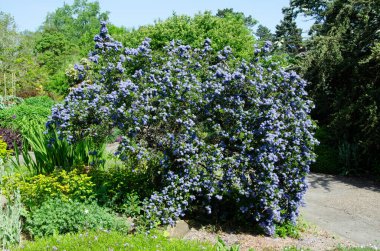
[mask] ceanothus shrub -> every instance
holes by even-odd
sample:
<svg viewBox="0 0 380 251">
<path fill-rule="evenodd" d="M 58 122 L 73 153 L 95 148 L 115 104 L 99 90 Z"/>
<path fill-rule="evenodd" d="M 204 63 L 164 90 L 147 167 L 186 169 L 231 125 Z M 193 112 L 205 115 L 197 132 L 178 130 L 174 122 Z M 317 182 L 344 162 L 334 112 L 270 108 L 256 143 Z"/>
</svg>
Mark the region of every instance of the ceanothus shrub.
<svg viewBox="0 0 380 251">
<path fill-rule="evenodd" d="M 148 38 L 137 48 L 126 48 L 109 36 L 105 23 L 102 23 L 100 34 L 95 36 L 96 48 L 89 56 L 92 66 L 75 65 L 82 82 L 70 91 L 63 104 L 54 107 L 47 127 L 58 131 L 62 136 L 73 142 L 85 136 L 100 137 L 115 126 L 123 132 L 123 138 L 117 153 L 121 160 L 131 163 L 158 163 L 157 177 L 158 190 L 144 200 L 144 216 L 152 226 L 159 224 L 174 224 L 177 219 L 197 208 L 211 215 L 215 202 L 231 201 L 237 209 L 234 214 L 247 222 L 259 225 L 269 235 L 274 234 L 275 226 L 286 221 L 295 222 L 307 186 L 306 179 L 310 164 L 314 160 L 313 147 L 316 143 L 313 132 L 315 126 L 309 115 L 312 105 L 305 90 L 306 83 L 294 72 L 286 72 L 270 60 L 270 42 L 266 43 L 263 48 L 257 49 L 253 62 L 246 62 L 235 58 L 229 46 L 218 52 L 213 51 L 211 41 L 206 38 L 202 48 L 195 48 L 173 41 L 164 49 L 165 53 L 151 51 Z"/>
</svg>

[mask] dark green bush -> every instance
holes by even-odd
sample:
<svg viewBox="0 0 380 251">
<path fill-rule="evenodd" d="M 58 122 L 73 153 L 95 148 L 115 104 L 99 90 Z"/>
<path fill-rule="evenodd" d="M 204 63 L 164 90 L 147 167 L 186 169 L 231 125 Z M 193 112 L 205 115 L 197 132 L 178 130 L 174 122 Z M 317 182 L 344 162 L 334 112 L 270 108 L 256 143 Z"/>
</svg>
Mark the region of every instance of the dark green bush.
<svg viewBox="0 0 380 251">
<path fill-rule="evenodd" d="M 92 169 L 89 174 L 91 177 L 91 181 L 95 184 L 94 191 L 99 204 L 109 207 L 118 212 L 122 213 L 133 214 L 137 209 L 139 201 L 150 195 L 154 189 L 152 179 L 149 173 L 141 172 L 133 172 L 130 168 L 122 167 L 111 167 L 106 170 L 96 169 Z M 132 199 L 133 203 L 130 203 Z"/>
<path fill-rule="evenodd" d="M 315 149 L 317 156 L 316 162 L 311 165 L 311 170 L 314 172 L 333 174 L 341 174 L 343 171 L 343 167 L 340 163 L 339 158 L 339 152 L 337 147 L 334 147 L 334 139 L 332 133 L 325 127 L 321 127 L 317 129 L 316 136 L 320 143 Z"/>
<path fill-rule="evenodd" d="M 119 218 L 112 214 L 106 209 L 99 206 L 95 203 L 83 203 L 75 201 L 63 201 L 59 199 L 51 199 L 43 203 L 40 207 L 31 209 L 30 215 L 27 217 L 25 229 L 30 233 L 32 237 L 42 237 L 57 234 L 73 233 L 85 230 L 94 230 L 98 229 L 115 230 L 122 232 L 127 232 L 129 228 L 126 220 L 122 218 Z"/>
<path fill-rule="evenodd" d="M 380 26 L 380 2 L 375 0 L 365 1 L 347 1 L 343 0 L 325 1 L 309 1 L 299 0 L 290 2 L 290 9 L 296 15 L 305 15 L 313 18 L 315 22 L 311 29 L 312 36 L 308 39 L 306 46 L 307 52 L 301 54 L 300 66 L 303 70 L 303 75 L 310 85 L 308 90 L 316 105 L 313 117 L 318 120 L 320 125 L 329 128 L 329 132 L 333 140 L 328 145 L 321 141 L 319 162 L 322 160 L 328 166 L 330 161 L 339 160 L 339 165 L 336 171 L 333 166 L 327 168 L 339 173 L 358 176 L 365 176 L 380 180 L 380 94 L 380 81 L 379 77 L 380 67 L 380 35 L 378 31 Z"/>
</svg>

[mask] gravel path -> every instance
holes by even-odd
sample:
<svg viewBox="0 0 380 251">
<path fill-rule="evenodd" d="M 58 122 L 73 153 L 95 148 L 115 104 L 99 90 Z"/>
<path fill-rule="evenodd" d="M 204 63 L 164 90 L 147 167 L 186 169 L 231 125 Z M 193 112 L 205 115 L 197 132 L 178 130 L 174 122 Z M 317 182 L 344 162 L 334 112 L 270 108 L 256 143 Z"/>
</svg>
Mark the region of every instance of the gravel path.
<svg viewBox="0 0 380 251">
<path fill-rule="evenodd" d="M 380 247 L 380 187 L 376 187 L 372 182 L 355 179 L 322 174 L 310 174 L 308 178 L 309 182 L 309 189 L 306 195 L 306 207 L 301 209 L 302 214 L 307 221 L 311 222 L 328 231 L 336 234 L 360 245 L 372 245 Z"/>
<path fill-rule="evenodd" d="M 284 250 L 284 248 L 295 247 L 299 250 L 308 250 L 319 251 L 334 250 L 337 246 L 351 247 L 356 246 L 356 244 L 340 237 L 325 231 L 316 226 L 309 226 L 301 235 L 299 239 L 287 238 L 277 238 L 260 235 L 255 235 L 244 233 L 225 231 L 208 231 L 204 229 L 195 228 L 191 227 L 190 231 L 183 237 L 184 239 L 206 241 L 213 243 L 217 241 L 218 237 L 222 239 L 227 246 L 239 245 L 241 251 L 248 251 L 252 249 L 257 250 L 265 250 L 269 251 L 278 250 Z"/>
</svg>

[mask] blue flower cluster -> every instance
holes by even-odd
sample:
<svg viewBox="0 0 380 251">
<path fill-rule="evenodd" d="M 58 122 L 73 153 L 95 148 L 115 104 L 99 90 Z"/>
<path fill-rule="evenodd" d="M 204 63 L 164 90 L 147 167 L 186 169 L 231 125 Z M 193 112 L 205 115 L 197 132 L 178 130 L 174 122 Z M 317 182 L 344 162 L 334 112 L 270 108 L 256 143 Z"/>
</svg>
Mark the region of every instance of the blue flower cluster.
<svg viewBox="0 0 380 251">
<path fill-rule="evenodd" d="M 295 222 L 302 199 L 307 187 L 306 178 L 311 162 L 315 159 L 313 148 L 317 142 L 313 135 L 315 125 L 309 115 L 313 106 L 305 90 L 306 83 L 294 72 L 288 72 L 270 62 L 270 43 L 266 43 L 262 49 L 258 49 L 255 57 L 250 63 L 236 59 L 229 47 L 219 52 L 213 52 L 210 39 L 206 39 L 202 48 L 195 48 L 173 41 L 165 49 L 165 53 L 154 53 L 150 48 L 150 40 L 146 38 L 138 48 L 125 48 L 108 35 L 106 25 L 102 23 L 101 33 L 95 37 L 96 48 L 89 58 L 94 64 L 93 68 L 98 74 L 86 74 L 86 68 L 75 66 L 85 78 L 91 75 L 91 81 L 84 79 L 66 98 L 64 104 L 54 107 L 47 128 L 56 128 L 62 136 L 74 141 L 82 137 L 99 135 L 99 130 L 107 131 L 117 126 L 124 135 L 117 154 L 124 161 L 133 160 L 146 163 L 154 159 L 160 164 L 157 176 L 160 180 L 161 188 L 144 201 L 145 216 L 153 226 L 159 224 L 174 224 L 176 220 L 195 208 L 203 208 L 204 212 L 211 214 L 213 210 L 212 201 L 230 200 L 235 202 L 239 211 L 234 213 L 259 226 L 269 235 L 274 234 L 276 225 L 286 221 Z"/>
</svg>

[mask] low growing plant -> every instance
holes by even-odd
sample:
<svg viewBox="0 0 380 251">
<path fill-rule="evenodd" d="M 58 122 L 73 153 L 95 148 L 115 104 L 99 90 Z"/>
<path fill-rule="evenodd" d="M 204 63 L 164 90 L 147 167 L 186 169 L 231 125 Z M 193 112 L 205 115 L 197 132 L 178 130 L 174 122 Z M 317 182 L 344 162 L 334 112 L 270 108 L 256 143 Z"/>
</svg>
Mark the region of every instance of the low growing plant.
<svg viewBox="0 0 380 251">
<path fill-rule="evenodd" d="M 128 250 L 132 251 L 149 250 L 154 251 L 158 250 L 169 251 L 178 250 L 195 251 L 216 250 L 210 243 L 195 241 L 170 238 L 165 237 L 163 233 L 159 232 L 154 232 L 148 235 L 144 233 L 138 234 L 131 234 L 127 235 L 114 231 L 107 232 L 103 231 L 91 231 L 78 234 L 57 235 L 48 237 L 41 238 L 35 241 L 28 241 L 24 243 L 22 247 L 16 248 L 13 250 L 33 251 L 37 251 L 49 249 L 50 250 L 57 249 L 55 250 L 77 251 L 79 246 L 83 250 L 99 251 L 110 250 Z"/>
<path fill-rule="evenodd" d="M 22 227 L 21 223 L 22 207 L 20 195 L 17 191 L 13 194 L 14 200 L 6 204 L 4 208 L 0 208 L 0 249 L 4 250 L 10 248 L 12 245 L 20 243 Z"/>
<path fill-rule="evenodd" d="M 120 213 L 124 213 L 130 216 L 134 216 L 141 211 L 140 205 L 140 201 L 150 196 L 150 194 L 155 190 L 151 179 L 153 176 L 145 172 L 133 172 L 130 167 L 123 166 L 107 167 L 104 170 L 100 169 L 91 169 L 88 175 L 91 177 L 91 181 L 95 184 L 94 189 L 94 193 L 96 194 L 96 198 L 99 204 L 107 206 Z"/>
<path fill-rule="evenodd" d="M 0 127 L 4 127 L 23 132 L 28 129 L 27 127 L 29 121 L 33 121 L 39 123 L 40 125 L 44 125 L 48 117 L 51 113 L 51 108 L 55 103 L 53 100 L 46 96 L 39 96 L 25 99 L 24 102 L 6 109 L 0 110 Z"/>
<path fill-rule="evenodd" d="M 5 96 L 0 95 L 0 110 L 6 109 L 13 106 L 20 104 L 23 102 L 23 99 L 12 95 L 3 97 Z"/>
<path fill-rule="evenodd" d="M 14 150 L 16 145 L 19 148 L 17 149 L 22 149 L 22 138 L 21 134 L 11 129 L 5 128 L 1 128 L 0 126 L 0 136 L 1 136 L 3 141 L 7 144 L 7 149 L 10 150 Z"/>
<path fill-rule="evenodd" d="M 93 191 L 94 187 L 94 183 L 91 182 L 91 178 L 85 174 L 82 174 L 76 169 L 67 173 L 65 170 L 58 171 L 58 170 L 49 175 L 40 174 L 35 176 L 25 177 L 18 173 L 4 176 L 0 184 L 2 192 L 10 200 L 15 190 L 20 192 L 23 204 L 29 209 L 40 205 L 45 201 L 53 198 L 57 198 L 65 202 L 70 200 L 85 201 L 94 199 L 95 196 Z"/>
<path fill-rule="evenodd" d="M 9 157 L 12 152 L 11 150 L 7 150 L 7 143 L 2 140 L 2 136 L 0 136 L 0 159 L 4 159 L 8 157 Z"/>
<path fill-rule="evenodd" d="M 84 203 L 70 200 L 66 201 L 63 201 L 59 199 L 49 199 L 37 207 L 31 209 L 31 211 L 26 221 L 25 229 L 30 233 L 32 237 L 42 237 L 57 234 L 75 233 L 90 230 L 97 230 L 101 229 L 108 230 L 115 230 L 123 233 L 127 233 L 129 229 L 129 225 L 126 220 L 127 219 L 117 217 L 108 210 L 99 206 L 95 203 Z"/>
<path fill-rule="evenodd" d="M 230 247 L 227 246 L 223 240 L 219 237 L 218 236 L 218 240 L 216 244 L 215 243 L 215 247 L 216 251 L 240 251 L 240 246 L 238 245 L 234 245 Z"/>
<path fill-rule="evenodd" d="M 289 222 L 286 222 L 276 227 L 276 234 L 278 237 L 285 238 L 285 237 L 298 238 L 300 237 L 300 231 L 297 225 L 293 223 Z"/>
<path fill-rule="evenodd" d="M 129 193 L 131 194 L 127 194 L 125 200 L 124 198 L 123 204 L 121 207 L 123 214 L 129 217 L 135 217 L 139 216 L 142 210 L 142 202 L 139 197 L 136 193 Z"/>
<path fill-rule="evenodd" d="M 2 179 L 5 174 L 6 174 L 5 169 L 5 164 L 3 159 L 1 157 L 0 159 L 0 186 L 2 183 Z"/>
</svg>

